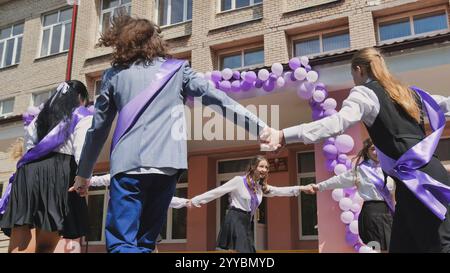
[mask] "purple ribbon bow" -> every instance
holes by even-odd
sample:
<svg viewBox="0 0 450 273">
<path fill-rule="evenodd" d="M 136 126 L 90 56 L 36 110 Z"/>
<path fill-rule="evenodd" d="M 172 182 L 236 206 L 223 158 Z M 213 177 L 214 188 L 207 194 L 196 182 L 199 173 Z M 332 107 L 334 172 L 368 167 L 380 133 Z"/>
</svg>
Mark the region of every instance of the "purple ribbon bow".
<svg viewBox="0 0 450 273">
<path fill-rule="evenodd" d="M 123 107 L 119 113 L 116 127 L 113 136 L 111 147 L 111 153 L 121 138 L 135 123 L 145 109 L 153 100 L 156 95 L 181 66 L 184 62 L 183 60 L 171 59 L 167 59 L 161 66 L 159 70 L 155 75 L 155 79 L 151 83 L 148 88 L 141 92 Z"/>
<path fill-rule="evenodd" d="M 397 178 L 403 182 L 414 194 L 420 201 L 424 204 L 438 217 L 444 221 L 447 210 L 447 207 L 450 202 L 450 187 L 434 179 L 427 174 L 419 170 L 423 166 L 430 162 L 436 148 L 445 126 L 445 117 L 439 106 L 431 96 L 422 90 L 416 87 L 411 88 L 420 95 L 426 110 L 433 132 L 428 136 L 411 148 L 397 160 L 390 158 L 376 148 L 382 169 L 388 174 Z"/>
<path fill-rule="evenodd" d="M 251 211 L 251 216 L 253 217 L 259 204 L 259 202 L 256 194 L 254 190 L 250 188 L 250 187 L 247 182 L 247 177 L 245 176 L 243 176 L 244 183 L 251 197 L 251 205 L 250 203 Z M 251 185 L 252 183 L 253 188 L 256 188 L 255 183 L 252 178 L 251 180 L 250 178 Z"/>
<path fill-rule="evenodd" d="M 28 150 L 18 162 L 15 169 L 18 169 L 24 165 L 31 162 L 43 157 L 47 155 L 60 146 L 66 141 L 67 136 L 73 133 L 78 122 L 83 118 L 92 114 L 86 107 L 80 106 L 74 110 L 68 129 L 68 133 L 65 133 L 65 129 L 68 123 L 62 121 L 56 126 L 35 146 L 32 149 Z M 11 192 L 12 183 L 15 178 L 15 173 L 9 178 L 9 183 L 5 192 L 3 196 L 0 200 L 0 214 L 4 214 L 8 203 Z"/>
<path fill-rule="evenodd" d="M 384 181 L 384 177 L 380 176 L 378 172 L 377 171 L 378 166 L 374 166 L 368 162 L 364 160 L 359 166 L 360 170 L 368 177 L 370 178 L 370 180 L 375 186 L 377 190 L 387 204 L 392 214 L 394 214 L 395 210 L 395 206 L 391 194 L 385 185 Z"/>
</svg>

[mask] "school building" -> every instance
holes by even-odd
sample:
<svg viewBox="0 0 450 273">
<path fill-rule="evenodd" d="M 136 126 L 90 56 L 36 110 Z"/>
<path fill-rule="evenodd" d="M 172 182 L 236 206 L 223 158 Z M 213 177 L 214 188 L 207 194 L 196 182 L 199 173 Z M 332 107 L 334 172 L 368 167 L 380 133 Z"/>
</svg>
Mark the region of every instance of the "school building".
<svg viewBox="0 0 450 273">
<path fill-rule="evenodd" d="M 203 0 L 80 0 L 74 21 L 72 1 L 58 0 L 0 0 L 0 133 L 0 194 L 6 187 L 8 179 L 15 168 L 8 155 L 8 149 L 16 138 L 23 136 L 23 125 L 21 115 L 30 106 L 38 106 L 48 98 L 59 83 L 65 80 L 72 24 L 75 24 L 74 54 L 71 69 L 72 78 L 86 83 L 93 101 L 99 93 L 102 72 L 110 67 L 111 49 L 94 47 L 101 32 L 110 25 L 110 18 L 120 10 L 127 10 L 131 15 L 149 19 L 158 23 L 174 57 L 189 60 L 195 71 L 204 72 L 228 68 L 241 71 L 269 68 L 275 62 L 287 64 L 291 57 L 308 56 L 313 67 L 320 75 L 319 81 L 326 84 L 331 97 L 337 99 L 339 107 L 353 85 L 350 70 L 350 58 L 358 49 L 374 46 L 384 51 L 390 70 L 405 83 L 419 86 L 433 94 L 450 96 L 450 0 Z M 259 208 L 254 226 L 256 249 L 262 252 L 354 252 L 345 242 L 345 228 L 340 219 L 341 210 L 328 191 L 315 196 L 283 197 L 267 198 Z M 214 188 L 237 175 L 242 175 L 250 158 L 260 153 L 257 141 L 203 140 L 188 140 L 189 168 L 177 185 L 176 196 L 189 198 Z M 214 251 L 217 235 L 228 205 L 227 195 L 200 208 L 169 209 L 159 250 L 173 252 Z M 279 155 L 269 155 L 271 169 L 269 184 L 276 186 L 288 186 L 318 182 L 333 175 L 326 170 L 321 144 L 313 145 L 296 144 L 287 146 Z M 298 98 L 295 84 L 269 92 L 259 89 L 253 89 L 247 92 L 230 92 L 229 95 L 244 105 L 268 106 L 278 105 L 279 121 L 277 127 L 284 128 L 311 121 L 311 112 L 308 102 Z M 61 252 L 105 252 L 104 230 L 108 196 L 108 188 L 93 188 L 88 197 L 90 234 L 78 242 L 62 240 L 58 248 Z M 436 153 L 445 164 L 450 164 L 450 120 L 447 125 Z M 110 136 L 95 167 L 96 174 L 108 173 Z M 347 131 L 355 140 L 356 145 L 351 154 L 356 154 L 367 133 L 362 123 Z M 206 123 L 212 115 L 195 116 L 195 108 L 189 107 L 188 124 Z M 0 234 L 0 251 L 6 251 L 8 239 Z"/>
</svg>

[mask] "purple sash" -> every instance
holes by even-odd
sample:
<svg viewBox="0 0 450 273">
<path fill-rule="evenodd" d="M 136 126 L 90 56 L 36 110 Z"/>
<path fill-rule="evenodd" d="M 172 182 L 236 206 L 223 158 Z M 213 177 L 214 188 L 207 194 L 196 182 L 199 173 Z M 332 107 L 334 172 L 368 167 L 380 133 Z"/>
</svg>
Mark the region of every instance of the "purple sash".
<svg viewBox="0 0 450 273">
<path fill-rule="evenodd" d="M 429 94 L 416 87 L 412 87 L 420 96 L 425 107 L 433 132 L 428 136 L 411 148 L 397 160 L 388 157 L 377 148 L 378 155 L 382 168 L 386 173 L 399 179 L 412 191 L 419 200 L 423 203 L 440 219 L 444 221 L 447 210 L 447 207 L 450 202 L 450 187 L 434 179 L 427 174 L 417 169 L 429 163 L 438 144 L 441 135 L 445 126 L 445 118 L 439 106 Z"/>
<path fill-rule="evenodd" d="M 247 182 L 247 177 L 245 176 L 243 176 L 243 180 L 246 187 L 251 197 L 251 205 L 250 203 L 251 211 L 252 218 L 259 204 L 256 193 L 250 188 Z M 251 180 L 252 186 L 256 187 L 255 186 L 255 183 L 252 178 Z"/>
<path fill-rule="evenodd" d="M 157 95 L 157 94 L 168 81 L 179 69 L 184 62 L 183 60 L 171 59 L 167 59 L 161 66 L 159 70 L 155 75 L 155 79 L 151 83 L 145 90 L 141 92 L 123 107 L 119 113 L 116 127 L 114 133 L 111 145 L 111 154 L 120 139 L 135 123 L 144 111 Z"/>
<path fill-rule="evenodd" d="M 92 114 L 86 107 L 82 106 L 74 110 L 70 124 L 66 135 L 65 130 L 66 124 L 65 122 L 61 122 L 56 126 L 35 146 L 32 149 L 28 150 L 18 162 L 15 169 L 18 169 L 24 165 L 31 162 L 43 157 L 47 155 L 60 146 L 66 141 L 67 136 L 73 133 L 78 122 L 83 118 Z M 9 183 L 5 192 L 3 196 L 0 200 L 0 214 L 4 214 L 9 198 L 11 191 L 12 183 L 15 177 L 14 173 L 9 179 Z"/>
<path fill-rule="evenodd" d="M 391 194 L 385 185 L 384 181 L 384 177 L 380 177 L 376 170 L 379 166 L 374 166 L 369 163 L 370 162 L 364 161 L 359 165 L 360 171 L 362 171 L 366 176 L 370 178 L 370 180 L 375 186 L 377 190 L 387 204 L 392 214 L 394 214 L 395 210 L 395 207 Z"/>
</svg>

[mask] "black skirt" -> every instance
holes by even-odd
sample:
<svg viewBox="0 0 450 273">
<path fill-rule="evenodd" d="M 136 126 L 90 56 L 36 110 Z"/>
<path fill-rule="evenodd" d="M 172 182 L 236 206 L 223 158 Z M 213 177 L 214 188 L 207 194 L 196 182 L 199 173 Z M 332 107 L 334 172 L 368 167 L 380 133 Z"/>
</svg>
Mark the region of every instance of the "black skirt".
<svg viewBox="0 0 450 273">
<path fill-rule="evenodd" d="M 221 249 L 231 250 L 235 250 L 241 253 L 254 253 L 256 252 L 254 244 L 254 235 L 252 227 L 252 218 L 250 213 L 233 207 L 231 207 L 227 212 L 219 233 L 217 241 L 217 247 Z"/>
<path fill-rule="evenodd" d="M 26 225 L 46 231 L 53 232 L 58 231 L 63 238 L 72 239 L 79 238 L 87 234 L 88 225 L 87 208 L 86 198 L 80 196 L 75 192 L 68 192 L 69 187 L 73 185 L 77 167 L 76 163 L 73 156 L 59 153 L 52 153 L 47 156 L 36 161 L 26 164 L 17 170 L 16 177 L 12 185 L 10 199 L 5 212 L 0 222 L 0 226 L 6 235 L 10 234 L 10 229 L 14 227 Z"/>
<path fill-rule="evenodd" d="M 386 202 L 382 201 L 365 201 L 364 203 L 358 219 L 358 225 L 359 235 L 364 244 L 368 244 L 372 242 L 380 245 L 381 250 L 385 251 L 388 250 L 391 234 L 392 225 L 393 221 L 393 217 Z"/>
</svg>

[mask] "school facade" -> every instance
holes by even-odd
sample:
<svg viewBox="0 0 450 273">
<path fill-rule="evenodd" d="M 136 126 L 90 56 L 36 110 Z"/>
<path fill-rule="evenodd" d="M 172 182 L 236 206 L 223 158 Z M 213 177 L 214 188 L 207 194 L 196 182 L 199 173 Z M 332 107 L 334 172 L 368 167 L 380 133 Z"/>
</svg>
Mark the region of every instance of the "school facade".
<svg viewBox="0 0 450 273">
<path fill-rule="evenodd" d="M 109 18 L 121 8 L 133 15 L 150 19 L 161 25 L 163 37 L 168 41 L 172 56 L 189 60 L 195 70 L 201 72 L 230 68 L 242 71 L 266 68 L 277 62 L 286 64 L 292 57 L 306 55 L 310 57 L 313 68 L 319 72 L 321 81 L 327 85 L 330 94 L 340 105 L 352 86 L 349 63 L 353 52 L 364 47 L 377 46 L 385 52 L 389 68 L 406 83 L 419 86 L 431 93 L 450 96 L 450 28 L 450 0 L 375 0 L 369 1 L 323 0 L 81 0 L 78 7 L 71 78 L 86 82 L 93 101 L 98 94 L 102 72 L 110 66 L 111 49 L 95 48 L 100 32 L 109 25 Z M 21 114 L 31 105 L 40 105 L 65 78 L 72 22 L 72 6 L 63 0 L 0 0 L 0 149 L 0 192 L 5 188 L 10 175 L 14 170 L 14 162 L 9 161 L 7 150 L 16 138 L 24 135 Z M 255 238 L 257 251 L 308 252 L 353 252 L 345 243 L 345 229 L 339 218 L 340 208 L 331 198 L 331 193 L 327 192 L 314 196 L 267 198 L 259 209 L 255 223 Z M 248 159 L 260 153 L 257 141 L 190 140 L 188 144 L 189 154 L 189 168 L 178 184 L 176 196 L 189 198 L 218 186 L 236 175 L 243 175 Z M 169 210 L 159 251 L 214 251 L 216 239 L 227 205 L 227 196 L 200 208 Z M 325 169 L 321 145 L 288 145 L 279 155 L 270 155 L 271 170 L 269 183 L 276 186 L 288 186 L 318 182 L 332 176 Z M 228 94 L 243 105 L 270 106 L 278 105 L 279 123 L 270 125 L 284 128 L 312 120 L 309 104 L 296 96 L 295 84 L 271 92 L 255 89 L 246 92 Z M 108 197 L 107 188 L 94 188 L 88 197 L 90 229 L 89 237 L 80 243 L 62 240 L 58 251 L 73 252 L 104 252 L 104 228 Z M 448 122 L 437 152 L 445 164 L 450 164 L 450 122 Z M 96 174 L 108 173 L 109 137 L 95 168 Z M 367 133 L 361 124 L 348 130 L 356 142 L 353 154 L 357 152 Z M 196 108 L 191 107 L 188 124 L 206 123 L 211 115 L 195 115 Z M 8 241 L 0 237 L 0 248 Z"/>
</svg>

